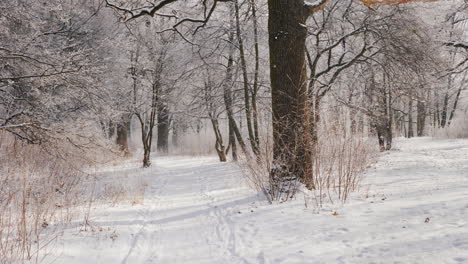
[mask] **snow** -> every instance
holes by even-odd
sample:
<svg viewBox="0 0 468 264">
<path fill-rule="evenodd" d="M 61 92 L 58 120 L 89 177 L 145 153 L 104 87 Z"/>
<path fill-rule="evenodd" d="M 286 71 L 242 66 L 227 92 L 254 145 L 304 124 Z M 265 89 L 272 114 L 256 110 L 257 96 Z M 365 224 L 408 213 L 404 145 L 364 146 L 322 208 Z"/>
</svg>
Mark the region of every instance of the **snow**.
<svg viewBox="0 0 468 264">
<path fill-rule="evenodd" d="M 319 6 L 325 2 L 324 0 L 313 0 L 315 1 L 310 2 L 312 1 L 304 1 L 305 6 L 307 7 L 314 8 Z"/>
<path fill-rule="evenodd" d="M 94 231 L 80 231 L 82 227 L 72 227 L 66 230 L 56 245 L 51 249 L 44 263 L 123 263 L 319 263 L 468 263 L 468 140 L 445 140 L 426 138 L 407 140 L 399 139 L 394 150 L 383 154 L 374 168 L 369 169 L 363 186 L 345 205 L 329 204 L 321 209 L 304 207 L 304 199 L 270 205 L 242 182 L 239 169 L 232 163 L 219 163 L 215 157 L 175 157 L 155 158 L 152 169 L 139 169 L 137 163 L 123 164 L 101 173 L 108 181 L 131 182 L 134 176 L 148 184 L 142 203 L 133 205 L 129 202 L 113 206 L 97 204 L 91 221 Z"/>
</svg>

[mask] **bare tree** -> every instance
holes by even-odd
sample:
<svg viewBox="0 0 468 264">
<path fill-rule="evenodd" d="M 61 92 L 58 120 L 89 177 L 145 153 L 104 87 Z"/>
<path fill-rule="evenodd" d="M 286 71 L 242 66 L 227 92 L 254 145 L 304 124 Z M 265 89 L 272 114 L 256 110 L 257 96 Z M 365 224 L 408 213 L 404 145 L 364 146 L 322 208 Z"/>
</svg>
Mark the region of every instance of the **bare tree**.
<svg viewBox="0 0 468 264">
<path fill-rule="evenodd" d="M 270 175 L 273 189 L 281 189 L 284 183 L 299 180 L 304 182 L 307 175 L 311 175 L 312 163 L 312 154 L 310 128 L 311 122 L 310 107 L 308 98 L 309 90 L 307 83 L 306 39 L 308 35 L 306 23 L 310 16 L 326 7 L 329 1 L 323 0 L 311 2 L 300 0 L 287 1 L 279 0 L 269 0 L 268 5 L 268 21 L 270 64 L 273 122 L 273 167 Z M 213 15 L 218 3 L 225 1 L 197 2 L 194 6 L 201 9 L 201 16 L 196 18 L 181 18 L 163 13 L 164 8 L 170 6 L 179 8 L 183 10 L 183 3 L 175 0 L 161 1 L 151 6 L 142 8 L 121 7 L 107 0 L 107 4 L 123 14 L 126 21 L 147 15 L 152 16 L 167 16 L 175 19 L 173 26 L 167 29 L 183 35 L 181 31 L 182 25 L 189 23 L 194 23 L 198 25 L 192 32 L 196 32 L 207 24 L 209 20 Z M 396 5 L 413 2 L 426 2 L 432 0 L 360 0 L 369 8 L 379 5 Z M 253 129 L 249 127 L 249 137 L 255 141 Z M 237 33 L 239 46 L 243 45 L 241 39 Z M 248 119 L 251 114 L 250 109 L 246 109 Z M 246 68 L 241 55 L 241 64 L 244 69 Z M 250 107 L 250 104 L 246 101 L 245 105 Z M 249 100 L 246 95 L 244 100 Z"/>
</svg>

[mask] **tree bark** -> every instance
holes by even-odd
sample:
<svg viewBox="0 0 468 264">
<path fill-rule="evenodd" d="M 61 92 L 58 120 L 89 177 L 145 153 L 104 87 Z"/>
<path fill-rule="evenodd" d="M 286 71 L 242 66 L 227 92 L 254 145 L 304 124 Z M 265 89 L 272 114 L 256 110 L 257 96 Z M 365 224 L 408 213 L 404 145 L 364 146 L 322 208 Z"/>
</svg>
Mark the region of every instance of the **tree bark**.
<svg viewBox="0 0 468 264">
<path fill-rule="evenodd" d="M 426 119 L 426 106 L 424 101 L 418 100 L 417 105 L 417 135 L 418 137 L 422 137 L 424 135 L 424 131 Z"/>
<path fill-rule="evenodd" d="M 385 149 L 385 150 L 389 151 L 392 147 L 393 135 L 392 136 L 393 121 L 392 100 L 392 95 L 390 86 L 386 83 L 387 90 L 386 88 L 385 101 L 385 128 L 384 126 L 386 144 Z M 384 79 L 387 80 L 387 78 Z"/>
<path fill-rule="evenodd" d="M 234 53 L 235 47 L 233 46 L 234 42 L 234 30 L 236 29 L 235 18 L 235 10 L 231 10 L 230 28 L 230 32 L 228 34 L 229 46 L 227 67 L 226 68 L 226 74 L 223 86 L 223 97 L 226 109 L 229 127 L 229 145 L 231 145 L 233 153 L 233 160 L 237 160 L 237 147 L 235 142 L 236 138 L 242 150 L 247 155 L 247 149 L 237 124 L 234 116 L 232 92 L 233 79 L 234 61 Z"/>
<path fill-rule="evenodd" d="M 385 150 L 391 150 L 392 146 L 393 139 L 392 128 L 393 124 L 393 120 L 392 116 L 391 116 L 386 120 L 387 122 L 385 128 L 385 135 L 386 141 Z M 391 111 L 390 114 L 390 115 L 392 115 Z"/>
<path fill-rule="evenodd" d="M 243 79 L 244 97 L 244 104 L 246 115 L 246 119 L 249 137 L 249 140 L 251 144 L 252 150 L 256 156 L 259 154 L 259 150 L 256 141 L 252 124 L 252 112 L 250 100 L 250 96 L 251 92 L 250 92 L 246 60 L 244 46 L 241 32 L 240 23 L 239 5 L 238 0 L 235 0 L 234 3 L 235 10 L 236 28 L 236 33 L 238 44 Z"/>
<path fill-rule="evenodd" d="M 305 58 L 307 30 L 305 24 L 309 13 L 305 7 L 303 0 L 268 0 L 269 12 L 268 27 L 269 33 L 270 71 L 272 98 L 273 132 L 273 167 L 270 174 L 272 189 L 277 188 L 280 192 L 283 183 L 293 180 L 300 180 L 305 182 L 307 177 L 312 171 L 312 158 L 310 146 L 310 116 L 309 112 L 306 64 Z"/>
<path fill-rule="evenodd" d="M 253 22 L 254 40 L 255 62 L 255 66 L 254 79 L 252 95 L 252 113 L 254 133 L 256 145 L 259 149 L 260 147 L 259 131 L 258 118 L 257 96 L 259 88 L 259 70 L 260 66 L 258 34 L 258 24 L 257 13 L 256 9 L 257 9 L 256 5 L 255 0 L 251 0 L 252 18 Z"/>
<path fill-rule="evenodd" d="M 450 126 L 451 122 L 454 117 L 458 104 L 462 90 L 463 86 L 460 86 L 457 92 L 453 105 L 453 107 L 450 114 L 447 125 Z"/>
<path fill-rule="evenodd" d="M 151 166 L 150 153 L 151 152 L 150 147 L 148 147 L 144 146 L 144 150 L 143 165 L 144 168 L 147 168 Z"/>
<path fill-rule="evenodd" d="M 222 135 L 219 128 L 219 124 L 218 119 L 211 115 L 210 114 L 210 118 L 215 135 L 216 140 L 215 143 L 215 148 L 217 152 L 220 162 L 226 162 L 227 160 L 226 156 L 225 147 L 223 143 Z"/>
<path fill-rule="evenodd" d="M 413 100 L 410 96 L 409 100 L 408 111 L 408 138 L 410 138 L 414 137 L 413 120 Z"/>
<path fill-rule="evenodd" d="M 377 125 L 376 128 L 377 135 L 378 139 L 379 147 L 380 151 L 383 152 L 385 151 L 385 142 L 384 135 L 385 131 L 382 127 Z"/>
<path fill-rule="evenodd" d="M 436 101 L 436 107 L 435 105 L 436 110 L 434 116 L 436 126 L 435 127 L 439 128 L 441 127 L 440 112 L 439 97 L 437 92 L 435 92 L 435 97 L 434 97 Z"/>
<path fill-rule="evenodd" d="M 170 116 L 168 107 L 166 103 L 161 103 L 158 105 L 157 130 L 157 149 L 159 153 L 163 154 L 167 154 L 169 149 L 169 136 L 170 120 Z"/>
<path fill-rule="evenodd" d="M 229 145 L 231 148 L 232 153 L 232 157 L 233 161 L 238 161 L 237 149 L 235 133 L 234 134 L 234 130 L 230 123 L 229 124 Z"/>
<path fill-rule="evenodd" d="M 441 115 L 440 125 L 443 129 L 446 126 L 447 122 L 448 112 L 449 96 L 449 92 L 452 87 L 452 78 L 449 74 L 448 79 L 448 85 L 445 93 L 444 98 Z"/>
<path fill-rule="evenodd" d="M 124 155 L 128 155 L 129 153 L 128 140 L 128 134 L 130 123 L 130 121 L 124 120 L 117 124 L 117 127 L 116 131 L 117 135 L 116 139 L 116 143 L 124 154 Z"/>
<path fill-rule="evenodd" d="M 176 147 L 175 148 L 179 147 L 179 141 L 180 125 L 180 121 L 177 121 L 177 119 L 173 119 L 172 122 L 172 146 Z"/>
</svg>

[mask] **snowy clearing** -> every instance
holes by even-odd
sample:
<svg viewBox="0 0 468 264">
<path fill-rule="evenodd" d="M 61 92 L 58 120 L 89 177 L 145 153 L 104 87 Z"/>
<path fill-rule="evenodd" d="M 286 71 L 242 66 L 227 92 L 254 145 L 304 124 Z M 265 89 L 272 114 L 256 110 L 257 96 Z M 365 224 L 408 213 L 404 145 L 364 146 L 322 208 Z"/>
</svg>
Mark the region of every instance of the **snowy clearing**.
<svg viewBox="0 0 468 264">
<path fill-rule="evenodd" d="M 382 154 L 375 168 L 370 169 L 360 192 L 356 193 L 346 205 L 327 205 L 324 209 L 305 208 L 303 198 L 281 204 L 268 205 L 260 196 L 243 184 L 239 170 L 233 163 L 219 163 L 215 157 L 192 158 L 178 157 L 155 158 L 151 169 L 136 168 L 140 164 L 134 163 L 115 167 L 104 173 L 109 181 L 127 181 L 133 177 L 139 177 L 148 184 L 143 202 L 135 205 L 126 202 L 115 206 L 101 206 L 95 209 L 91 220 L 92 230 L 84 231 L 81 226 L 67 229 L 57 245 L 48 249 L 49 253 L 44 263 L 123 263 L 342 263 L 468 263 L 468 140 L 443 140 L 426 138 L 397 141 L 395 150 Z"/>
</svg>

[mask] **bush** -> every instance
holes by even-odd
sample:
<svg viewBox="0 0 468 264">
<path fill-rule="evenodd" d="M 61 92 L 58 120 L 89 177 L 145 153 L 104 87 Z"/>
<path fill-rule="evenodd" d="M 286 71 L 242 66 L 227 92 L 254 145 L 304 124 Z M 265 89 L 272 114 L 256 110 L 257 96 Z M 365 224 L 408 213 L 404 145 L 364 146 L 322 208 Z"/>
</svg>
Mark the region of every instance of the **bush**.
<svg viewBox="0 0 468 264">
<path fill-rule="evenodd" d="M 264 144 L 259 160 L 243 157 L 239 163 L 245 177 L 253 188 L 263 193 L 270 202 L 287 200 L 296 195 L 297 192 L 303 192 L 307 200 L 311 200 L 315 202 L 316 206 L 322 206 L 325 200 L 332 202 L 336 199 L 344 203 L 348 198 L 350 193 L 358 189 L 363 177 L 365 171 L 373 161 L 373 157 L 377 154 L 376 144 L 372 144 L 372 140 L 362 136 L 334 134 L 332 135 L 321 135 L 315 151 L 313 169 L 314 175 L 312 176 L 314 189 L 309 191 L 298 181 L 288 182 L 288 186 L 279 191 L 270 190 L 269 174 L 272 167 L 272 149 L 269 143 Z"/>
<path fill-rule="evenodd" d="M 448 127 L 434 129 L 433 133 L 434 137 L 443 138 L 468 138 L 468 116 L 464 116 L 459 118 L 455 118 Z"/>
<path fill-rule="evenodd" d="M 84 165 L 82 161 L 64 158 L 71 157 L 76 150 L 63 143 L 60 149 L 55 148 L 59 145 L 48 144 L 44 145 L 34 145 L 25 143 L 6 133 L 0 133 L 0 263 L 17 263 L 27 261 L 39 263 L 41 252 L 52 242 L 56 239 L 65 224 L 78 217 L 76 207 L 85 204 L 89 201 L 89 190 L 84 183 L 89 175 L 77 169 Z"/>
</svg>

